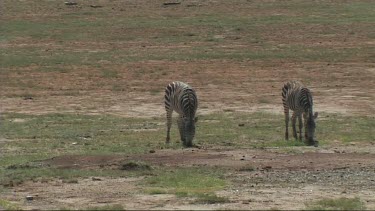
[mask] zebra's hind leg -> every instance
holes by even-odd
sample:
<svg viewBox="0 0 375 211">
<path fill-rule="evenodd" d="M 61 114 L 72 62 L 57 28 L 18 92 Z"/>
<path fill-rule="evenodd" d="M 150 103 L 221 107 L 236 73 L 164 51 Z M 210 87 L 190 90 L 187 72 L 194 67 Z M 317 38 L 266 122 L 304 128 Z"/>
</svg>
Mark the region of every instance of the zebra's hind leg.
<svg viewBox="0 0 375 211">
<path fill-rule="evenodd" d="M 299 128 L 299 138 L 301 142 L 302 140 L 302 126 L 303 128 L 302 121 L 302 114 L 300 114 L 299 116 L 298 114 Z"/>
<path fill-rule="evenodd" d="M 305 141 L 309 140 L 308 139 L 307 134 L 307 126 L 308 114 L 304 112 L 303 114 L 304 124 L 304 133 Z"/>
<path fill-rule="evenodd" d="M 181 116 L 177 119 L 177 122 L 179 130 L 181 140 L 184 146 L 186 145 L 185 141 L 184 128 L 184 122 Z"/>
<path fill-rule="evenodd" d="M 172 123 L 172 114 L 173 110 L 166 110 L 167 112 L 167 131 L 166 142 L 167 144 L 170 143 L 170 131 Z"/>
<path fill-rule="evenodd" d="M 284 106 L 285 123 L 285 140 L 288 140 L 288 133 L 289 117 L 289 108 L 285 108 Z"/>
<path fill-rule="evenodd" d="M 297 141 L 298 137 L 297 139 L 296 125 L 296 119 L 297 117 L 296 112 L 293 112 L 292 117 L 292 122 L 293 136 Z"/>
</svg>

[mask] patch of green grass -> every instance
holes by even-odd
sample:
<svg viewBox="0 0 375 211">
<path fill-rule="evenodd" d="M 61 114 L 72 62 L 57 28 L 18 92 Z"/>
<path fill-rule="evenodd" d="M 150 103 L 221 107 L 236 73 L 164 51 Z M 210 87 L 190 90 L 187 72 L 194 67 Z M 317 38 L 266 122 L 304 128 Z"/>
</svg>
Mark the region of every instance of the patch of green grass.
<svg viewBox="0 0 375 211">
<path fill-rule="evenodd" d="M 197 141 L 210 146 L 228 146 L 236 148 L 241 148 L 254 147 L 258 148 L 271 147 L 281 147 L 286 148 L 306 145 L 303 142 L 297 141 L 291 136 L 289 141 L 284 140 L 285 124 L 283 115 L 278 115 L 260 112 L 256 113 L 248 114 L 232 112 L 225 112 L 202 116 L 197 124 Z M 370 129 L 375 127 L 375 120 L 373 117 L 359 116 L 354 117 L 328 114 L 321 113 L 317 120 L 316 137 L 320 145 L 328 145 L 335 140 L 340 140 L 345 143 L 354 142 L 374 142 L 375 132 Z M 291 123 L 289 123 L 289 134 L 292 135 L 292 130 Z"/>
<path fill-rule="evenodd" d="M 255 167 L 251 166 L 246 166 L 242 167 L 238 170 L 241 171 L 248 171 L 249 172 L 254 171 L 257 169 Z"/>
<path fill-rule="evenodd" d="M 340 40 L 342 32 L 342 25 L 358 24 L 363 30 L 357 29 L 365 36 L 370 37 L 375 32 L 365 25 L 375 21 L 372 4 L 368 2 L 355 2 L 335 3 L 327 2 L 313 3 L 309 1 L 272 2 L 259 4 L 255 2 L 250 3 L 260 11 L 259 13 L 240 12 L 233 14 L 230 9 L 218 12 L 214 10 L 204 10 L 188 14 L 172 13 L 168 15 L 161 13 L 146 14 L 141 15 L 136 12 L 114 12 L 109 5 L 98 10 L 93 10 L 88 7 L 82 7 L 79 12 L 73 10 L 55 9 L 63 6 L 50 2 L 45 2 L 36 11 L 31 2 L 23 2 L 16 5 L 7 0 L 4 4 L 7 20 L 0 22 L 0 41 L 17 42 L 21 40 L 27 45 L 10 45 L 0 50 L 2 66 L 8 68 L 13 67 L 20 68 L 34 65 L 44 67 L 37 70 L 50 70 L 64 72 L 68 71 L 70 65 L 85 65 L 93 67 L 100 65 L 100 61 L 105 60 L 115 64 L 122 64 L 136 61 L 155 60 L 181 61 L 226 59 L 233 60 L 270 60 L 279 59 L 297 61 L 350 61 L 359 59 L 370 60 L 374 48 L 367 45 L 359 45 L 354 47 L 336 48 L 332 45 L 313 47 L 302 44 L 284 45 L 284 47 L 275 47 L 275 41 L 262 35 L 270 27 L 280 26 L 282 28 L 299 29 L 304 27 L 311 28 L 316 24 L 327 25 L 333 40 Z M 190 47 L 156 48 L 147 48 L 136 45 L 129 48 L 114 48 L 100 44 L 105 43 L 121 44 L 128 41 L 146 43 L 151 46 L 188 46 Z M 229 49 L 215 44 L 220 43 L 227 46 L 232 44 L 232 40 L 225 39 L 235 34 L 241 45 L 246 46 L 258 43 L 256 51 L 252 48 L 243 48 Z M 34 11 L 28 19 L 18 18 L 11 18 L 26 11 Z M 318 30 L 307 31 L 312 38 L 322 36 L 322 32 Z M 117 73 L 104 71 L 103 77 L 112 78 L 117 78 Z M 283 14 L 274 14 L 273 9 L 284 9 Z M 54 15 L 46 17 L 46 12 L 54 11 Z M 216 39 L 216 35 L 221 35 L 225 38 Z M 73 41 L 83 45 L 70 44 Z M 198 32 L 191 33 L 193 28 Z"/>
<path fill-rule="evenodd" d="M 39 165 L 40 161 L 61 155 L 72 154 L 94 155 L 103 154 L 122 154 L 147 153 L 152 149 L 158 149 L 166 147 L 165 142 L 165 135 L 160 124 L 158 119 L 139 119 L 125 118 L 110 116 L 98 116 L 63 114 L 33 115 L 6 113 L 1 115 L 1 124 L 0 131 L 1 137 L 8 141 L 0 143 L 1 150 L 0 161 L 0 183 L 4 185 L 18 184 L 26 180 L 42 178 L 53 178 L 60 177 L 66 179 L 72 179 L 80 177 L 97 176 L 111 176 L 116 175 L 121 176 L 125 175 L 142 174 L 143 170 L 150 171 L 150 166 L 137 164 L 136 167 L 141 169 L 134 171 L 112 170 L 81 170 L 57 169 L 43 165 Z M 172 148 L 182 148 L 180 143 L 172 143 L 167 147 Z M 173 131 L 172 136 L 177 141 L 177 131 Z"/>
<path fill-rule="evenodd" d="M 308 210 L 365 210 L 366 208 L 365 204 L 358 197 L 354 198 L 349 198 L 341 197 L 343 198 L 333 199 L 325 199 L 319 200 L 315 202 L 306 204 Z"/>
<path fill-rule="evenodd" d="M 165 190 L 166 192 L 175 194 L 180 197 L 186 197 L 193 196 L 197 197 L 202 196 L 206 196 L 203 194 L 211 194 L 215 191 L 219 190 L 223 188 L 227 185 L 227 181 L 220 176 L 220 170 L 211 169 L 189 168 L 181 168 L 177 169 L 169 170 L 165 171 L 161 171 L 155 176 L 146 179 L 146 185 L 156 188 Z"/>
<path fill-rule="evenodd" d="M 42 181 L 51 180 L 55 178 L 61 179 L 66 183 L 78 183 L 77 178 L 86 178 L 94 176 L 107 177 L 112 177 L 131 176 L 135 176 L 140 175 L 139 171 L 137 174 L 119 170 L 97 170 L 75 169 L 61 169 L 50 167 L 34 167 L 30 168 L 26 168 L 12 169 L 0 168 L 0 185 L 7 186 L 15 186 L 29 180 L 38 181 Z"/>
<path fill-rule="evenodd" d="M 21 210 L 20 207 L 19 207 L 16 205 L 12 203 L 7 201 L 8 200 L 0 199 L 0 207 L 6 210 Z"/>
<path fill-rule="evenodd" d="M 150 171 L 149 166 L 136 163 L 132 166 L 129 164 L 124 167 L 133 167 L 142 171 L 125 171 L 117 170 L 105 172 L 98 170 L 69 170 L 57 169 L 39 165 L 40 161 L 56 156 L 71 154 L 91 155 L 114 154 L 132 154 L 147 153 L 151 150 L 166 148 L 177 149 L 182 147 L 176 125 L 171 128 L 172 141 L 169 146 L 165 144 L 165 118 L 125 118 L 107 115 L 54 114 L 42 115 L 33 115 L 10 113 L 3 113 L 2 118 L 0 133 L 5 142 L 0 142 L 2 152 L 0 158 L 0 177 L 3 184 L 18 183 L 29 179 L 62 177 L 67 179 L 80 177 L 95 176 L 127 175 L 139 172 Z M 283 140 L 284 136 L 284 116 L 267 113 L 238 113 L 234 111 L 201 116 L 197 124 L 195 144 L 204 146 L 209 148 L 224 147 L 231 149 L 242 148 L 255 148 L 278 147 L 287 152 L 293 152 L 294 147 L 303 146 L 303 143 L 292 139 L 288 141 Z M 342 143 L 358 142 L 374 142 L 374 133 L 375 121 L 373 117 L 354 117 L 320 113 L 317 123 L 316 136 L 321 145 L 328 145 L 339 139 Z M 161 188 L 166 188 L 170 192 L 183 194 L 198 193 L 201 186 L 208 191 L 210 185 L 214 187 L 219 183 L 224 182 L 215 174 L 206 174 L 200 170 L 179 170 L 175 172 L 166 172 L 151 180 Z M 215 183 L 210 184 L 209 180 Z M 189 187 L 195 184 L 199 185 Z"/>
<path fill-rule="evenodd" d="M 365 116 L 349 117 L 339 115 L 335 114 L 323 114 L 321 119 L 317 118 L 317 124 L 318 138 L 322 139 L 321 143 L 329 143 L 330 141 L 337 140 L 341 141 L 345 143 L 356 142 L 375 142 L 375 131 L 372 129 L 375 128 L 375 121 L 374 117 Z"/>
<path fill-rule="evenodd" d="M 164 189 L 160 188 L 151 188 L 144 191 L 147 193 L 153 195 L 163 194 L 167 194 L 169 192 Z"/>
<path fill-rule="evenodd" d="M 88 51 L 79 52 L 69 49 L 62 51 L 58 49 L 52 49 L 46 52 L 46 49 L 33 47 L 18 47 L 20 48 L 2 49 L 0 51 L 1 56 L 2 54 L 2 67 L 12 68 L 16 67 L 17 68 L 33 66 L 40 66 L 35 70 L 40 71 L 52 70 L 62 72 L 67 72 L 68 66 L 75 65 L 88 65 L 92 66 L 97 65 L 98 61 L 103 60 L 113 61 L 112 55 L 117 52 L 86 52 Z M 105 73 L 109 76 L 111 74 Z M 58 68 L 54 67 L 58 66 Z"/>
<path fill-rule="evenodd" d="M 227 112 L 225 113 L 218 113 L 206 116 L 202 116 L 197 124 L 197 133 L 205 135 L 202 136 L 197 134 L 197 139 L 200 143 L 200 139 L 206 145 L 213 146 L 217 145 L 224 146 L 228 146 L 236 148 L 243 147 L 253 147 L 263 143 L 266 146 L 271 143 L 279 143 L 283 134 L 277 133 L 282 131 L 283 121 L 281 114 L 280 116 L 266 113 L 260 113 L 246 114 L 233 112 Z"/>
<path fill-rule="evenodd" d="M 118 72 L 114 70 L 102 70 L 102 77 L 107 78 L 118 78 L 119 76 Z"/>
<path fill-rule="evenodd" d="M 15 186 L 29 180 L 38 181 L 46 181 L 51 180 L 57 178 L 63 180 L 64 183 L 77 183 L 79 182 L 78 178 L 99 177 L 113 177 L 136 176 L 149 175 L 153 168 L 147 164 L 139 162 L 127 162 L 122 165 L 117 169 L 76 169 L 60 168 L 56 168 L 38 160 L 32 159 L 26 162 L 21 162 L 16 159 L 10 160 L 11 163 L 15 163 L 18 161 L 18 164 L 4 165 L 4 162 L 0 167 L 0 185 L 7 186 Z M 29 160 L 25 158 L 24 160 Z"/>
<path fill-rule="evenodd" d="M 4 113 L 2 117 L 2 125 L 0 132 L 3 138 L 10 140 L 1 144 L 3 149 L 1 166 L 21 163 L 51 156 L 66 154 L 121 154 L 125 153 L 130 154 L 147 152 L 152 149 L 169 148 L 175 149 L 181 147 L 176 124 L 172 128 L 172 141 L 170 145 L 165 145 L 165 118 L 159 118 L 150 119 L 144 118 L 125 118 L 107 115 L 98 115 L 92 116 L 88 115 L 68 114 L 28 115 L 24 114 Z M 292 138 L 288 141 L 284 140 L 285 123 L 283 115 L 277 115 L 269 113 L 248 113 L 226 112 L 201 116 L 196 129 L 196 138 L 195 143 L 209 147 L 225 146 L 233 148 L 260 147 L 280 147 L 303 146 L 302 142 L 296 141 Z M 344 116 L 322 113 L 317 121 L 316 136 L 321 145 L 328 144 L 336 139 L 345 143 L 354 142 L 374 142 L 375 133 L 370 129 L 375 127 L 375 120 L 371 117 L 356 117 Z M 15 153 L 22 153 L 23 156 L 14 156 Z M 292 129 L 290 125 L 289 130 L 291 135 Z"/>
<path fill-rule="evenodd" d="M 73 154 L 87 154 L 136 153 L 140 153 L 159 148 L 164 146 L 165 134 L 163 133 L 164 125 L 160 124 L 158 119 L 141 119 L 124 118 L 112 116 L 98 116 L 66 114 L 31 115 L 19 114 L 2 114 L 3 123 L 0 131 L 3 137 L 10 140 L 15 140 L 4 143 L 4 148 L 11 148 L 17 151 L 19 150 L 24 155 L 34 155 L 42 152 L 50 155 Z M 171 147 L 179 147 L 172 144 Z M 7 156 L 8 152 L 2 155 Z M 174 133 L 174 138 L 178 134 Z"/>
</svg>

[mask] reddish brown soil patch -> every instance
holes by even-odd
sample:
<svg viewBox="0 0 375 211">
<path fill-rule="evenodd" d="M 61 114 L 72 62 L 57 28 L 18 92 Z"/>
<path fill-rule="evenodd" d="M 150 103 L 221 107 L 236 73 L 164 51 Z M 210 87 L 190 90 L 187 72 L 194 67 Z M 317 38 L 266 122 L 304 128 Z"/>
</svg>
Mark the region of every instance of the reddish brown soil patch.
<svg viewBox="0 0 375 211">
<path fill-rule="evenodd" d="M 320 170 L 330 170 L 363 167 L 371 167 L 375 166 L 375 155 L 371 154 L 312 152 L 297 154 L 289 154 L 270 152 L 262 150 L 235 150 L 231 151 L 215 150 L 163 150 L 148 154 L 124 156 L 94 156 L 72 155 L 57 157 L 45 161 L 46 163 L 59 168 L 118 168 L 124 163 L 132 161 L 141 161 L 152 165 L 177 167 L 186 166 L 215 166 L 239 169 L 250 166 L 254 168 L 268 170 L 272 169 L 279 170 L 307 170 L 311 171 Z"/>
</svg>

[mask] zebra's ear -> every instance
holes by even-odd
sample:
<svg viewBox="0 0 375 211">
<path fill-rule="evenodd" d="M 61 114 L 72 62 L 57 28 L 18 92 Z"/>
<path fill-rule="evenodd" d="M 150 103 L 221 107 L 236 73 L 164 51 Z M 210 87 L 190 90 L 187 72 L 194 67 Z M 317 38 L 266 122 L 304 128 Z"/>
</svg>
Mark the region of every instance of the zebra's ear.
<svg viewBox="0 0 375 211">
<path fill-rule="evenodd" d="M 318 112 L 315 112 L 313 117 L 314 117 L 315 120 L 318 116 Z"/>
<path fill-rule="evenodd" d="M 195 117 L 194 119 L 195 123 L 198 122 L 198 117 Z"/>
</svg>

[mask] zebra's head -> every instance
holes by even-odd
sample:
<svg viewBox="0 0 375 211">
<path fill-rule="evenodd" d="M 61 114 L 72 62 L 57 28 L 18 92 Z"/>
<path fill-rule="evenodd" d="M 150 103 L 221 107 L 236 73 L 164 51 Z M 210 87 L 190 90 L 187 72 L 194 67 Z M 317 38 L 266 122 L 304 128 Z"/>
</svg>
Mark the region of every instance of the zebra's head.
<svg viewBox="0 0 375 211">
<path fill-rule="evenodd" d="M 184 123 L 185 137 L 185 144 L 187 147 L 191 147 L 192 146 L 192 142 L 195 136 L 195 123 L 197 122 L 198 118 L 196 117 L 185 117 L 184 119 L 185 125 Z"/>
<path fill-rule="evenodd" d="M 309 144 L 313 145 L 317 147 L 318 146 L 318 142 L 315 137 L 315 131 L 316 125 L 315 120 L 318 116 L 318 112 L 315 112 L 314 115 L 309 115 L 309 117 L 307 121 L 307 125 L 306 138 Z"/>
</svg>

